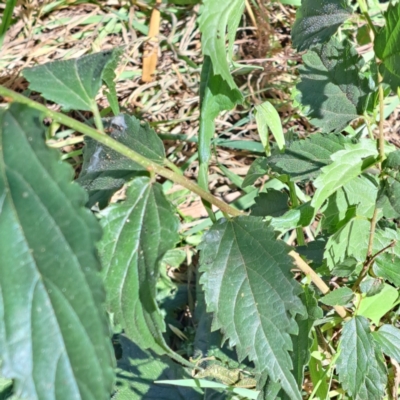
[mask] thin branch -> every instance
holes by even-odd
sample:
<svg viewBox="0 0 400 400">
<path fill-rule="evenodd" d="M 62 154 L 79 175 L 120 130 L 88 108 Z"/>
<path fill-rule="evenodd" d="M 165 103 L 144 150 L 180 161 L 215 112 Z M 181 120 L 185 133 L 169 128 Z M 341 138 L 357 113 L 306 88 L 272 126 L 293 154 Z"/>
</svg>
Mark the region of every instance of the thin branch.
<svg viewBox="0 0 400 400">
<path fill-rule="evenodd" d="M 292 251 L 288 254 L 294 259 L 297 266 L 302 272 L 310 277 L 312 281 L 317 287 L 324 295 L 330 292 L 329 287 L 325 283 L 311 267 L 302 259 L 298 253 Z M 347 317 L 347 313 L 344 307 L 340 306 L 334 306 L 335 311 L 337 312 L 339 316 L 343 318 L 343 319 Z"/>
<path fill-rule="evenodd" d="M 0 95 L 11 98 L 16 101 L 27 105 L 42 112 L 56 121 L 88 136 L 134 161 L 149 171 L 153 171 L 158 174 L 176 183 L 197 194 L 203 199 L 219 208 L 222 211 L 230 215 L 235 216 L 243 215 L 243 213 L 199 187 L 197 184 L 183 176 L 176 173 L 150 160 L 124 145 L 115 140 L 109 136 L 99 132 L 91 127 L 65 115 L 48 109 L 47 107 L 0 85 Z"/>
</svg>

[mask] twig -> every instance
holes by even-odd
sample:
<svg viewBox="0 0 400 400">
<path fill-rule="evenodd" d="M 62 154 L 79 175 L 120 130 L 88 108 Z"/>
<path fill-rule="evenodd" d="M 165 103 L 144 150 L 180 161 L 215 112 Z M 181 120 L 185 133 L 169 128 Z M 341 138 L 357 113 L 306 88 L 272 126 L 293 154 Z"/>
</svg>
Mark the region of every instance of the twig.
<svg viewBox="0 0 400 400">
<path fill-rule="evenodd" d="M 302 272 L 310 277 L 312 281 L 317 287 L 324 295 L 330 292 L 329 287 L 325 283 L 311 267 L 301 258 L 299 254 L 294 251 L 292 251 L 288 254 L 294 259 L 297 266 Z M 334 306 L 335 311 L 337 312 L 339 316 L 343 318 L 343 319 L 347 317 L 347 313 L 344 307 L 340 306 Z"/>
</svg>

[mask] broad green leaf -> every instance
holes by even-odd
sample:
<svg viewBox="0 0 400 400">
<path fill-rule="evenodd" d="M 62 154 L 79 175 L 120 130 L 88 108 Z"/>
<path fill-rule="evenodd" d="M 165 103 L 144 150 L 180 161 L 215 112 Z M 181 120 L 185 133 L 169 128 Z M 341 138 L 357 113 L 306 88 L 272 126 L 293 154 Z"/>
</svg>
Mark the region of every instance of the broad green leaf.
<svg viewBox="0 0 400 400">
<path fill-rule="evenodd" d="M 398 362 L 400 362 L 400 330 L 391 325 L 384 325 L 376 332 L 372 333 L 373 337 L 379 344 L 384 354 L 395 359 Z"/>
<path fill-rule="evenodd" d="M 368 220 L 360 217 L 355 217 L 341 228 L 334 234 L 329 237 L 324 255 L 327 261 L 327 264 L 330 270 L 337 268 L 347 259 L 350 258 L 354 259 L 359 262 L 363 262 L 366 258 L 371 224 Z"/>
<path fill-rule="evenodd" d="M 299 68 L 301 81 L 296 87 L 301 93 L 301 105 L 309 107 L 309 114 L 312 123 L 324 132 L 341 132 L 349 123 L 363 114 L 366 105 L 367 95 L 370 91 L 367 78 L 362 77 L 360 72 L 363 62 L 357 52 L 348 41 L 340 42 L 334 37 L 328 43 L 315 46 L 303 56 L 304 66 Z"/>
<path fill-rule="evenodd" d="M 299 334 L 290 336 L 292 337 L 293 350 L 291 356 L 293 364 L 293 373 L 297 382 L 299 389 L 302 388 L 304 377 L 304 369 L 310 359 L 310 349 L 312 345 L 312 339 L 310 336 L 313 325 L 316 320 L 323 317 L 323 311 L 319 308 L 313 292 L 309 287 L 304 287 L 304 293 L 300 296 L 307 310 L 307 317 L 305 318 L 299 315 L 295 316 L 299 327 Z"/>
<path fill-rule="evenodd" d="M 354 293 L 350 288 L 346 287 L 342 287 L 331 292 L 319 299 L 323 304 L 330 306 L 344 306 L 350 302 L 351 302 L 354 296 Z"/>
<path fill-rule="evenodd" d="M 375 325 L 379 325 L 380 319 L 389 311 L 394 307 L 395 303 L 399 296 L 397 291 L 392 285 L 385 284 L 383 288 L 380 292 L 373 296 L 363 297 L 359 300 L 357 311 L 358 315 L 363 316 L 372 320 Z"/>
<path fill-rule="evenodd" d="M 292 261 L 288 254 L 290 250 L 283 242 L 276 240 L 274 230 L 259 218 L 251 217 L 242 217 L 227 221 L 220 221 L 207 232 L 201 247 L 201 270 L 202 274 L 200 282 L 204 287 L 207 311 L 214 313 L 212 330 L 221 329 L 231 345 L 236 347 L 240 361 L 247 357 L 254 362 L 256 369 L 259 373 L 267 372 L 272 380 L 281 384 L 286 393 L 293 399 L 302 399 L 297 384 L 291 372 L 292 364 L 289 354 L 291 347 L 290 334 L 297 334 L 298 328 L 294 318 L 295 314 L 304 314 L 304 308 L 297 296 L 301 292 L 301 288 L 294 280 L 291 274 Z"/>
<path fill-rule="evenodd" d="M 35 400 L 108 399 L 113 385 L 113 358 L 107 319 L 103 306 L 105 295 L 99 272 L 100 264 L 96 256 L 95 242 L 100 238 L 100 227 L 93 215 L 84 208 L 85 194 L 79 186 L 71 183 L 74 171 L 66 164 L 60 163 L 59 154 L 45 146 L 45 127 L 41 124 L 41 114 L 23 105 L 14 104 L 0 113 L 0 273 L 0 341 L 1 375 L 15 380 L 14 389 L 19 397 Z"/>
<path fill-rule="evenodd" d="M 385 286 L 385 283 L 380 279 L 367 276 L 360 284 L 360 291 L 368 297 L 373 296 L 381 292 Z"/>
<path fill-rule="evenodd" d="M 349 144 L 345 145 L 345 149 L 331 155 L 332 163 L 328 166 L 322 168 L 322 174 L 314 181 L 314 185 L 317 189 L 313 198 L 311 204 L 317 211 L 329 197 L 339 189 L 354 179 L 364 171 L 377 162 L 378 152 L 375 143 L 369 140 L 364 140 L 356 144 Z"/>
<path fill-rule="evenodd" d="M 200 167 L 198 180 L 200 185 L 203 189 L 208 190 L 208 166 L 211 159 L 212 151 L 212 142 L 215 132 L 215 119 L 222 111 L 232 109 L 236 104 L 240 102 L 242 96 L 239 90 L 230 88 L 227 82 L 221 76 L 214 73 L 211 58 L 206 56 L 204 60 L 201 76 L 201 88 L 200 90 L 201 108 L 199 134 L 199 147 L 198 151 L 199 155 Z M 211 214 L 211 207 L 209 211 Z"/>
<path fill-rule="evenodd" d="M 200 29 L 202 36 L 202 50 L 204 55 L 211 58 L 215 75 L 220 75 L 223 80 L 226 81 L 231 89 L 238 89 L 230 73 L 230 63 L 232 60 L 233 46 L 237 30 L 245 5 L 245 0 L 218 1 L 212 0 L 204 0 L 199 19 Z"/>
<path fill-rule="evenodd" d="M 165 253 L 175 245 L 179 238 L 177 233 L 178 227 L 178 221 L 170 204 L 164 196 L 161 185 L 146 177 L 141 177 L 133 180 L 127 191 L 127 199 L 122 203 L 114 204 L 103 210 L 101 223 L 104 230 L 104 234 L 99 246 L 103 267 L 103 275 L 108 297 L 107 301 L 109 310 L 115 315 L 116 322 L 120 323 L 125 331 L 126 335 L 143 349 L 150 348 L 158 354 L 163 354 L 171 351 L 166 344 L 162 334 L 165 330 L 165 325 L 156 302 L 156 284 L 159 273 L 159 265 Z"/>
<path fill-rule="evenodd" d="M 352 9 L 348 5 L 346 0 L 302 0 L 301 7 L 297 10 L 295 23 L 292 30 L 292 37 L 293 45 L 299 52 L 307 49 L 314 45 L 326 42 L 335 34 L 340 25 L 350 17 L 352 13 Z"/>
<path fill-rule="evenodd" d="M 84 159 L 82 169 L 77 181 L 90 193 L 90 204 L 93 203 L 93 198 L 98 191 L 102 191 L 106 193 L 110 196 L 126 182 L 141 171 L 145 171 L 145 168 L 115 151 L 88 137 L 85 137 Z M 149 159 L 162 165 L 165 155 L 165 150 L 162 142 L 154 131 L 146 124 L 142 125 L 135 117 L 124 114 L 117 115 L 119 116 L 104 120 L 104 124 L 111 137 Z"/>
<path fill-rule="evenodd" d="M 274 137 L 274 138 L 279 149 L 283 150 L 285 146 L 285 140 L 282 128 L 282 124 L 278 113 L 275 108 L 270 102 L 267 101 L 262 104 L 255 107 L 256 111 L 256 119 L 258 131 L 261 141 L 265 149 L 267 156 L 270 152 L 269 145 L 269 129 Z"/>
<path fill-rule="evenodd" d="M 115 71 L 118 65 L 120 58 L 123 53 L 123 48 L 116 48 L 113 54 L 113 58 L 106 66 L 103 73 L 102 78 L 108 89 L 104 92 L 109 102 L 112 112 L 116 116 L 120 114 L 120 110 L 116 88 L 116 84 L 115 82 L 116 76 Z"/>
<path fill-rule="evenodd" d="M 190 399 L 197 400 L 205 399 L 198 388 L 187 388 L 160 384 L 156 384 L 155 381 L 160 380 L 171 380 L 187 378 L 191 378 L 190 374 L 181 366 L 175 363 L 167 356 L 161 356 L 151 350 L 143 350 L 136 344 L 131 341 L 125 336 L 121 335 L 120 340 L 123 351 L 123 357 L 118 361 L 117 376 L 117 380 L 112 398 L 112 400 L 186 400 Z"/>
<path fill-rule="evenodd" d="M 260 173 L 267 168 L 265 164 L 269 165 L 273 171 L 282 174 L 286 174 L 290 176 L 293 181 L 303 181 L 312 179 L 320 174 L 321 168 L 332 163 L 331 156 L 332 154 L 344 149 L 346 143 L 352 143 L 349 139 L 341 135 L 314 134 L 303 140 L 298 140 L 288 143 L 287 147 L 284 153 L 274 152 L 272 156 L 266 159 L 266 161 L 260 165 Z M 248 174 L 249 177 L 251 167 Z"/>
<path fill-rule="evenodd" d="M 337 369 L 339 376 L 339 380 L 343 387 L 354 400 L 375 399 L 382 399 L 384 393 L 387 380 L 386 369 L 382 357 L 375 349 L 375 343 L 370 331 L 369 324 L 366 318 L 357 316 L 344 324 L 342 335 L 339 346 L 340 352 L 337 362 Z"/>
<path fill-rule="evenodd" d="M 335 232 L 352 218 L 356 215 L 361 217 L 372 218 L 376 203 L 378 188 L 371 180 L 363 176 L 356 178 L 348 183 L 338 190 L 328 198 L 327 205 L 323 212 L 322 227 L 326 231 L 333 233 Z"/>
<path fill-rule="evenodd" d="M 254 216 L 266 216 L 279 217 L 289 210 L 289 206 L 288 203 L 289 197 L 286 193 L 272 189 L 271 189 L 264 193 L 260 193 L 258 197 L 255 198 L 255 205 L 251 209 L 251 214 Z"/>
<path fill-rule="evenodd" d="M 400 61 L 400 40 L 399 36 L 400 26 L 400 3 L 395 4 L 390 3 L 387 10 L 384 14 L 385 20 L 385 25 L 378 33 L 375 38 L 374 45 L 374 50 L 377 57 L 383 61 L 380 68 L 383 76 L 383 80 L 390 85 L 392 90 L 396 93 L 400 84 L 400 69 L 399 65 Z"/>
<path fill-rule="evenodd" d="M 268 171 L 268 159 L 263 157 L 264 158 L 258 158 L 254 161 L 250 167 L 246 176 L 242 184 L 242 188 L 245 188 L 255 183 L 257 179 L 262 177 L 266 175 Z"/>
<path fill-rule="evenodd" d="M 93 108 L 95 98 L 102 84 L 102 76 L 107 65 L 115 59 L 115 52 L 120 51 L 116 49 L 87 55 L 76 59 L 55 61 L 23 70 L 23 75 L 30 83 L 29 88 L 34 91 L 41 93 L 43 97 L 58 104 L 67 109 L 91 111 Z"/>
</svg>

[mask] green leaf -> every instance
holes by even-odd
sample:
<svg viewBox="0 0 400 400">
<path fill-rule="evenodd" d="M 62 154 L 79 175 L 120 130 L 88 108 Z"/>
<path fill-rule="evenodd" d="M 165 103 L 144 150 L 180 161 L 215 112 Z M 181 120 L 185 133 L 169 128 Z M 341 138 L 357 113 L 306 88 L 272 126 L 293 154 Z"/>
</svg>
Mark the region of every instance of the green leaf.
<svg viewBox="0 0 400 400">
<path fill-rule="evenodd" d="M 345 148 L 345 143 L 351 143 L 349 139 L 341 135 L 314 134 L 303 140 L 298 140 L 288 143 L 287 147 L 284 153 L 275 152 L 272 156 L 267 159 L 258 159 L 255 161 L 262 160 L 266 162 L 257 165 L 260 169 L 260 173 L 267 168 L 266 165 L 269 165 L 273 171 L 282 174 L 288 174 L 294 182 L 301 181 L 310 180 L 318 176 L 321 172 L 321 168 L 332 163 L 331 155 Z M 249 176 L 251 169 L 255 163 L 253 163 L 248 173 Z"/>
<path fill-rule="evenodd" d="M 324 132 L 341 132 L 349 123 L 363 114 L 366 105 L 367 95 L 370 91 L 368 80 L 360 75 L 360 70 L 363 65 L 363 61 L 349 41 L 339 42 L 336 38 L 332 38 L 328 43 L 314 47 L 303 56 L 304 66 L 299 68 L 301 81 L 296 87 L 301 93 L 301 104 L 310 108 L 309 114 L 312 123 Z"/>
<path fill-rule="evenodd" d="M 302 399 L 297 384 L 291 372 L 292 364 L 289 354 L 291 347 L 290 334 L 297 334 L 298 328 L 293 316 L 304 313 L 304 308 L 297 296 L 302 290 L 291 274 L 292 261 L 288 254 L 290 250 L 283 242 L 276 240 L 274 230 L 259 218 L 251 217 L 241 217 L 228 221 L 220 221 L 211 228 L 204 238 L 201 248 L 201 270 L 203 274 L 200 281 L 204 288 L 207 310 L 214 313 L 212 329 L 221 329 L 231 345 L 236 347 L 240 361 L 246 357 L 253 361 L 258 372 L 267 372 L 272 380 L 280 383 L 285 391 L 293 399 Z"/>
<path fill-rule="evenodd" d="M 398 231 L 390 228 L 383 230 L 377 230 L 375 234 L 374 241 L 373 252 L 376 253 L 387 247 L 387 251 L 384 252 L 377 257 L 373 266 L 373 271 L 376 276 L 387 280 L 392 283 L 398 288 L 400 285 L 400 272 L 398 267 L 400 260 L 400 236 Z"/>
<path fill-rule="evenodd" d="M 323 304 L 330 306 L 344 306 L 351 302 L 354 296 L 354 292 L 349 288 L 345 287 L 342 287 L 331 292 L 319 299 Z"/>
<path fill-rule="evenodd" d="M 379 344 L 384 354 L 394 359 L 398 362 L 400 362 L 400 330 L 391 325 L 382 325 L 377 332 L 372 333 L 373 337 Z"/>
<path fill-rule="evenodd" d="M 269 155 L 269 128 L 273 136 L 279 149 L 283 150 L 285 146 L 285 140 L 282 128 L 282 124 L 278 113 L 275 108 L 270 102 L 266 101 L 260 105 L 255 107 L 256 111 L 256 119 L 258 131 L 261 141 L 266 151 L 267 155 Z"/>
<path fill-rule="evenodd" d="M 151 350 L 143 350 L 136 344 L 131 341 L 125 336 L 121 335 L 120 340 L 123 351 L 123 355 L 122 359 L 118 361 L 117 380 L 112 400 L 140 400 L 144 399 L 153 400 L 200 400 L 204 398 L 198 388 L 187 388 L 153 383 L 157 380 L 167 379 L 170 380 L 186 378 L 191 378 L 190 374 L 181 366 L 175 363 L 167 356 L 161 356 Z"/>
<path fill-rule="evenodd" d="M 159 273 L 159 265 L 165 253 L 175 245 L 179 239 L 177 232 L 178 228 L 178 220 L 171 205 L 164 196 L 161 185 L 146 177 L 140 177 L 133 180 L 127 191 L 127 199 L 122 203 L 110 205 L 107 209 L 103 210 L 101 223 L 104 230 L 104 235 L 99 245 L 99 249 L 104 270 L 103 275 L 108 297 L 107 301 L 109 310 L 115 314 L 116 321 L 122 325 L 127 336 L 143 349 L 150 348 L 158 354 L 163 354 L 171 351 L 166 344 L 162 334 L 165 330 L 165 325 L 156 302 L 156 284 Z"/>
<path fill-rule="evenodd" d="M 106 191 L 110 196 L 126 182 L 141 171 L 147 171 L 142 166 L 100 143 L 88 137 L 85 137 L 85 143 L 83 165 L 78 181 L 90 194 L 90 201 L 97 191 Z M 117 115 L 119 116 L 104 120 L 105 127 L 111 137 L 149 159 L 157 163 L 162 164 L 165 157 L 165 150 L 162 142 L 154 131 L 146 124 L 142 125 L 135 117 L 124 114 Z"/>
<path fill-rule="evenodd" d="M 335 233 L 329 237 L 324 256 L 326 258 L 328 267 L 332 270 L 339 267 L 346 259 L 351 258 L 359 262 L 363 262 L 366 258 L 371 224 L 366 218 L 355 217 L 346 224 Z"/>
<path fill-rule="evenodd" d="M 364 176 L 360 176 L 351 181 L 338 190 L 328 198 L 327 206 L 323 212 L 324 217 L 322 220 L 322 228 L 331 233 L 335 232 L 356 215 L 361 217 L 372 218 L 376 203 L 378 188 L 371 180 Z"/>
<path fill-rule="evenodd" d="M 332 163 L 328 166 L 322 168 L 322 174 L 314 181 L 314 185 L 317 189 L 312 200 L 311 204 L 317 211 L 322 206 L 326 199 L 346 184 L 354 179 L 364 171 L 377 162 L 378 152 L 375 143 L 369 140 L 364 140 L 356 144 L 349 144 L 345 145 L 345 149 L 331 155 Z"/>
<path fill-rule="evenodd" d="M 313 325 L 316 320 L 323 317 L 323 312 L 318 306 L 317 300 L 315 298 L 314 293 L 309 287 L 305 287 L 304 292 L 300 297 L 307 310 L 307 317 L 305 318 L 299 315 L 295 316 L 299 327 L 299 334 L 290 336 L 292 337 L 293 350 L 291 356 L 293 364 L 293 373 L 297 382 L 299 389 L 302 388 L 304 377 L 304 370 L 310 359 L 310 349 L 312 345 L 312 339 L 310 336 Z"/>
<path fill-rule="evenodd" d="M 394 307 L 395 303 L 399 296 L 397 291 L 392 285 L 385 284 L 382 290 L 374 296 L 362 297 L 359 302 L 358 309 L 358 314 L 367 318 L 371 319 L 374 324 L 378 326 L 381 318 L 389 311 Z"/>
<path fill-rule="evenodd" d="M 273 217 L 270 222 L 274 229 L 278 231 L 284 232 L 292 229 L 296 227 L 304 227 L 309 226 L 314 216 L 314 209 L 310 205 L 310 201 L 295 208 L 291 209 L 281 216 L 279 217 Z"/>
<path fill-rule="evenodd" d="M 251 214 L 254 216 L 266 216 L 279 217 L 286 213 L 289 209 L 288 203 L 289 197 L 286 193 L 282 192 L 273 189 L 269 189 L 266 193 L 260 193 L 258 197 L 255 198 L 255 205 L 251 209 Z"/>
<path fill-rule="evenodd" d="M 400 40 L 399 36 L 400 26 L 400 3 L 395 4 L 390 3 L 387 10 L 384 14 L 385 20 L 386 21 L 385 25 L 378 33 L 375 38 L 374 45 L 374 50 L 377 57 L 383 61 L 380 67 L 381 72 L 383 76 L 383 80 L 390 85 L 392 90 L 396 93 L 398 88 L 400 85 L 400 70 L 399 66 L 400 58 Z"/>
<path fill-rule="evenodd" d="M 293 45 L 299 52 L 307 49 L 314 45 L 326 42 L 335 34 L 340 25 L 350 17 L 352 13 L 352 9 L 348 6 L 347 1 L 341 0 L 303 0 L 300 7 L 297 11 L 296 16 L 296 20 L 292 30 L 292 37 Z"/>
<path fill-rule="evenodd" d="M 260 178 L 266 175 L 268 170 L 268 159 L 263 157 L 264 158 L 258 158 L 252 163 L 242 184 L 242 188 L 245 188 L 249 186 L 254 184 L 258 178 Z"/>
<path fill-rule="evenodd" d="M 120 110 L 116 88 L 116 84 L 115 82 L 116 76 L 115 71 L 118 65 L 120 58 L 123 53 L 123 48 L 116 48 L 113 53 L 113 58 L 106 66 L 103 73 L 102 78 L 108 89 L 108 92 L 106 89 L 105 94 L 108 100 L 113 113 L 116 116 L 120 114 Z"/>
<path fill-rule="evenodd" d="M 215 132 L 215 118 L 223 111 L 232 109 L 237 103 L 241 102 L 242 95 L 237 88 L 231 89 L 228 84 L 221 76 L 214 73 L 213 69 L 213 65 L 210 57 L 206 56 L 204 60 L 201 76 L 201 86 L 200 90 L 201 108 L 199 134 L 199 146 L 198 151 L 200 164 L 199 177 L 198 176 L 199 184 L 203 189 L 208 190 L 208 166 L 211 159 L 212 151 L 212 142 Z"/>
<path fill-rule="evenodd" d="M 238 89 L 230 73 L 230 63 L 232 60 L 233 46 L 237 30 L 245 5 L 245 0 L 232 0 L 227 2 L 211 0 L 204 0 L 199 19 L 200 30 L 202 34 L 202 50 L 204 55 L 211 58 L 215 75 L 220 75 L 223 80 L 226 81 L 231 89 Z M 228 55 L 227 52 L 227 40 L 228 42 Z"/>
<path fill-rule="evenodd" d="M 0 113 L 0 291 L 0 326 L 1 372 L 3 376 L 15 380 L 14 389 L 18 396 L 31 399 L 108 399 L 113 385 L 113 358 L 107 319 L 103 307 L 105 299 L 104 289 L 99 275 L 100 265 L 96 256 L 95 242 L 100 238 L 101 231 L 95 217 L 84 208 L 85 193 L 77 184 L 71 184 L 73 170 L 66 164 L 60 163 L 59 153 L 44 146 L 45 130 L 38 112 L 23 105 L 12 104 L 10 108 Z"/>
<path fill-rule="evenodd" d="M 40 65 L 23 70 L 23 75 L 30 83 L 29 88 L 34 91 L 41 93 L 44 98 L 59 104 L 65 109 L 92 111 L 94 100 L 102 84 L 102 77 L 105 69 L 109 63 L 115 60 L 115 53 L 120 50 L 116 49 L 84 56 L 76 59 L 56 61 Z"/>
<path fill-rule="evenodd" d="M 342 335 L 339 346 L 340 352 L 337 362 L 337 369 L 341 383 L 345 389 L 355 400 L 370 399 L 382 399 L 384 393 L 387 380 L 386 370 L 385 365 L 382 359 L 382 355 L 375 351 L 375 343 L 371 334 L 368 321 L 364 317 L 356 316 L 344 324 Z"/>
</svg>

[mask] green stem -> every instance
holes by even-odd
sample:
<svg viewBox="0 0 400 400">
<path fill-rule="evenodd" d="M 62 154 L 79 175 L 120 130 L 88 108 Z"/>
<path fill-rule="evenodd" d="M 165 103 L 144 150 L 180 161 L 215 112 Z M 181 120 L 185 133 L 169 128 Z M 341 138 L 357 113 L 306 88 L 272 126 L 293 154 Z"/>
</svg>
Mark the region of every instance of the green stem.
<svg viewBox="0 0 400 400">
<path fill-rule="evenodd" d="M 104 127 L 102 121 L 101 115 L 96 102 L 94 100 L 91 108 L 93 115 L 95 125 L 98 131 L 104 133 Z"/>
<path fill-rule="evenodd" d="M 361 11 L 367 22 L 369 27 L 375 36 L 377 33 L 377 31 L 374 25 L 373 24 L 368 12 L 368 8 L 364 0 L 357 0 L 357 2 Z"/>
<path fill-rule="evenodd" d="M 384 122 L 385 118 L 384 111 L 384 91 L 382 83 L 382 78 L 380 74 L 379 75 L 379 85 L 378 89 L 379 99 L 379 108 L 380 112 L 379 129 L 379 153 L 381 161 L 382 162 L 385 158 L 385 149 L 384 128 Z"/>
<path fill-rule="evenodd" d="M 11 98 L 15 101 L 29 106 L 42 112 L 56 121 L 77 131 L 90 137 L 108 147 L 116 151 L 139 164 L 149 171 L 153 171 L 167 179 L 181 185 L 199 196 L 208 202 L 218 207 L 221 211 L 233 216 L 238 216 L 243 215 L 243 213 L 224 202 L 216 198 L 211 194 L 201 188 L 195 183 L 183 176 L 161 166 L 148 159 L 108 136 L 78 121 L 63 114 L 50 110 L 46 107 L 24 96 L 6 88 L 0 85 L 0 95 Z"/>
<path fill-rule="evenodd" d="M 289 181 L 288 184 L 290 197 L 292 205 L 292 208 L 299 206 L 299 202 L 296 194 L 296 190 L 294 182 Z M 297 227 L 296 229 L 297 241 L 298 245 L 303 246 L 306 244 L 304 234 L 302 227 Z"/>
<path fill-rule="evenodd" d="M 174 164 L 174 163 L 167 159 L 166 158 L 164 162 L 165 166 L 166 166 L 176 173 L 180 175 L 183 175 L 183 173 L 181 169 Z"/>
</svg>

